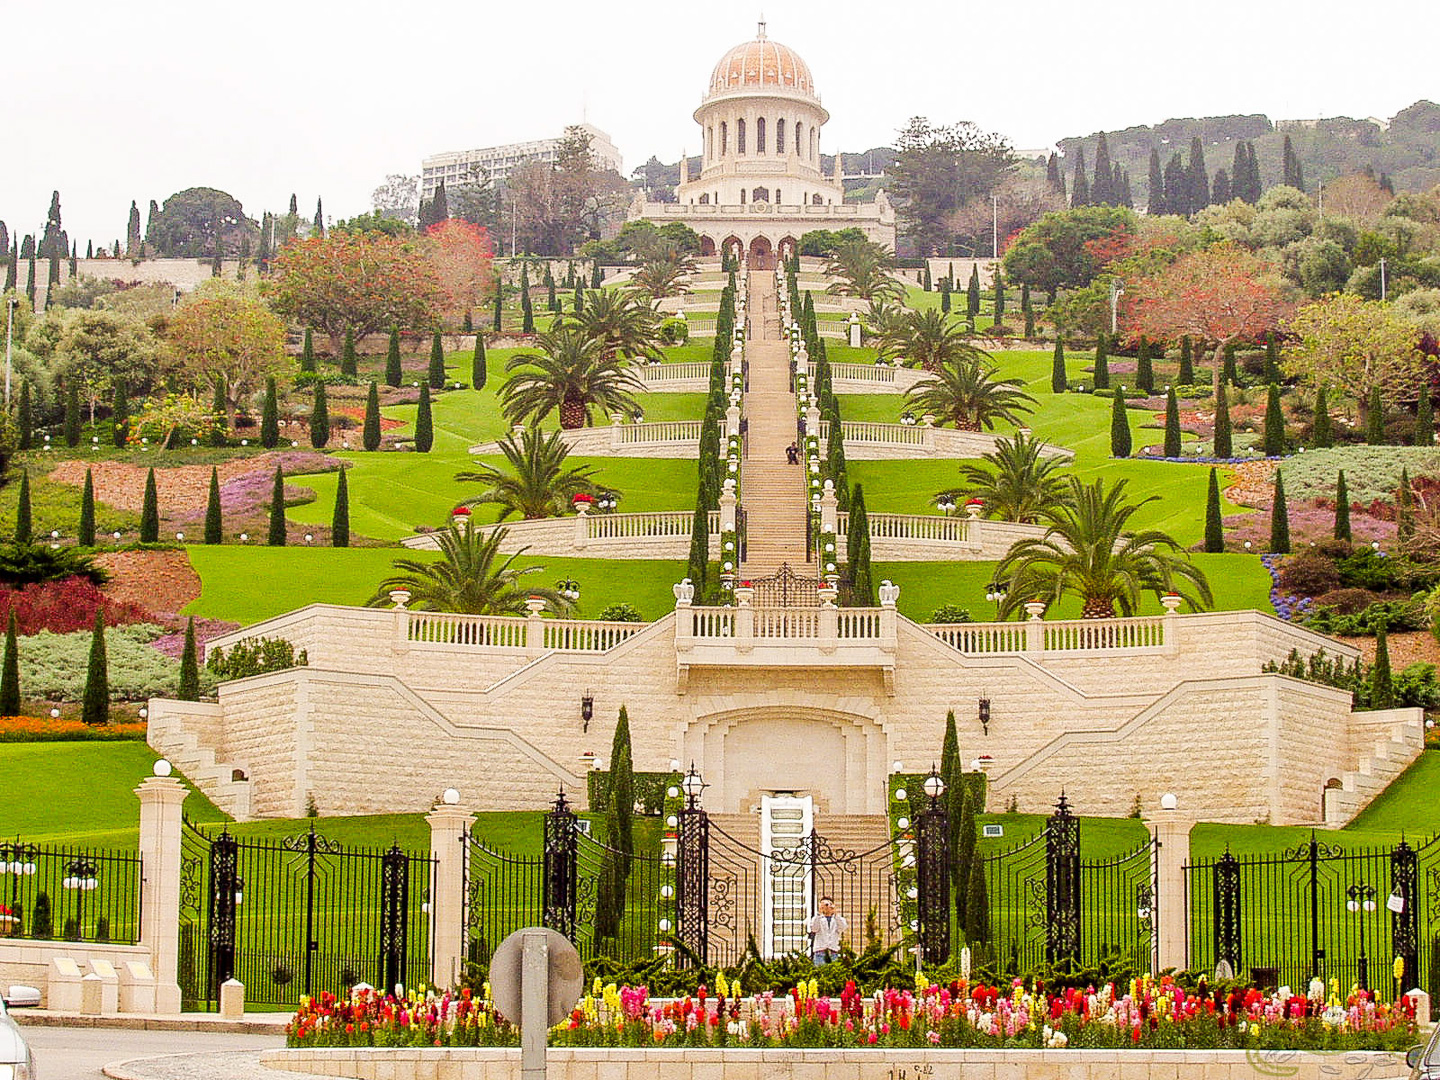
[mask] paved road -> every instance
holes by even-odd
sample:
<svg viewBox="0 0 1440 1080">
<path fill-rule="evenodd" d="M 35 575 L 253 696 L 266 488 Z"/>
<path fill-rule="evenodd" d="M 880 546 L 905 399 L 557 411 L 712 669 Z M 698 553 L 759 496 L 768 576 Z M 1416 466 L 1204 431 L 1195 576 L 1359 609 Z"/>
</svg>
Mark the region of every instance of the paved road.
<svg viewBox="0 0 1440 1080">
<path fill-rule="evenodd" d="M 103 1065 L 151 1056 L 223 1051 L 248 1051 L 253 1054 L 260 1050 L 284 1045 L 282 1035 L 249 1035 L 186 1031 L 154 1031 L 89 1028 L 73 1029 L 29 1026 L 24 1029 L 25 1036 L 35 1054 L 39 1077 L 43 1080 L 101 1080 Z M 176 1077 L 212 1075 L 218 1078 L 224 1073 L 197 1069 L 192 1058 L 187 1069 L 173 1072 Z M 159 1068 L 143 1070 L 154 1076 L 162 1075 Z M 254 1069 L 232 1075 L 254 1076 Z"/>
</svg>

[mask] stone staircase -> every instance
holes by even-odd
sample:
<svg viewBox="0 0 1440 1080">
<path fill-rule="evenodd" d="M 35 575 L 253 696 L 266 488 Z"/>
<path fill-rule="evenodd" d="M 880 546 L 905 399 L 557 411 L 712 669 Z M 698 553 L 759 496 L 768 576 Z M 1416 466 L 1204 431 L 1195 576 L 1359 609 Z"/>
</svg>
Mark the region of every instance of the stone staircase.
<svg viewBox="0 0 1440 1080">
<path fill-rule="evenodd" d="M 251 785 L 248 779 L 235 780 L 236 771 L 246 776 L 246 771 L 236 764 L 218 761 L 212 748 L 201 745 L 196 734 L 165 717 L 152 716 L 147 726 L 147 743 L 219 808 L 237 821 L 246 821 L 251 819 Z"/>
<path fill-rule="evenodd" d="M 1415 758 L 1417 747 L 1423 746 L 1424 736 L 1423 721 L 1406 719 L 1391 724 L 1368 752 L 1361 752 L 1355 769 L 1341 774 L 1341 788 L 1327 790 L 1325 825 L 1337 828 L 1349 822 L 1405 770 Z"/>
<path fill-rule="evenodd" d="M 743 403 L 749 431 L 747 455 L 743 467 L 742 502 L 746 516 L 746 552 L 741 568 L 741 578 L 752 579 L 772 576 L 787 562 L 794 568 L 803 567 L 806 556 L 806 488 L 803 466 L 787 464 L 785 450 L 796 438 L 795 399 L 789 384 L 789 348 L 779 336 L 774 277 L 770 273 L 751 274 L 749 285 L 752 309 L 760 318 L 752 320 L 759 330 L 747 347 L 750 383 Z"/>
</svg>

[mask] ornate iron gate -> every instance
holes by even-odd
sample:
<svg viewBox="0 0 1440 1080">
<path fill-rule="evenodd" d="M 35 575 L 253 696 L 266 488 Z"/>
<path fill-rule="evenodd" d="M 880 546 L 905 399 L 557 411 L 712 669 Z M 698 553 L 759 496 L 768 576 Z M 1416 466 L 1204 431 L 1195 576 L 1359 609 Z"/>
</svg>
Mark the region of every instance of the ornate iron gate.
<svg viewBox="0 0 1440 1080">
<path fill-rule="evenodd" d="M 818 592 L 819 579 L 797 575 L 787 562 L 782 565 L 778 573 L 769 577 L 756 579 L 751 582 L 755 590 L 754 604 L 758 607 L 820 607 Z"/>
<path fill-rule="evenodd" d="M 237 838 L 225 830 L 212 838 L 189 826 L 184 885 L 182 889 L 182 953 L 190 957 L 183 992 L 196 1002 L 218 1001 L 218 986 L 232 977 L 245 984 L 247 1001 L 270 1005 L 297 1005 L 300 996 L 325 991 L 340 993 L 361 982 L 390 990 L 412 978 L 428 981 L 431 957 L 428 901 L 434 884 L 434 860 L 393 846 L 387 850 L 351 849 L 313 830 L 277 842 Z M 203 908 L 195 895 L 202 853 L 206 864 Z M 205 948 L 202 969 L 196 943 L 203 937 Z"/>
<path fill-rule="evenodd" d="M 1315 977 L 1338 980 L 1342 987 L 1361 986 L 1388 1000 L 1410 988 L 1440 989 L 1440 836 L 1413 849 L 1404 839 L 1392 848 L 1345 849 L 1313 833 L 1308 841 L 1274 854 L 1236 856 L 1227 851 L 1218 858 L 1193 860 L 1185 869 L 1188 912 L 1188 956 L 1191 967 L 1210 969 L 1224 962 L 1238 975 L 1246 973 L 1261 986 L 1287 984 L 1297 989 Z"/>
</svg>

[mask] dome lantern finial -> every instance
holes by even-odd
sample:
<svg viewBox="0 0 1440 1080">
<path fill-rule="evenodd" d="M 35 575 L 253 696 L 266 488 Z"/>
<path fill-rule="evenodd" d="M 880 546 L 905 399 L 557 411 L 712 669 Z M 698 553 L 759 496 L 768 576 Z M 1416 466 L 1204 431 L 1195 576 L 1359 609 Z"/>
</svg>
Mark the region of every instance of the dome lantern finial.
<svg viewBox="0 0 1440 1080">
<path fill-rule="evenodd" d="M 767 24 L 762 11 L 758 22 L 757 33 L 757 40 L 766 40 L 767 36 Z"/>
</svg>

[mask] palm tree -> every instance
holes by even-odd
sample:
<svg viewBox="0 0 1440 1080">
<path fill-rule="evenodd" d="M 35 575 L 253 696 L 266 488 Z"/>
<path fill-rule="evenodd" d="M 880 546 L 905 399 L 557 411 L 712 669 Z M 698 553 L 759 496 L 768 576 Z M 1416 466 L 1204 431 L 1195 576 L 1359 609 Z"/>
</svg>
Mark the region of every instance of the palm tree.
<svg viewBox="0 0 1440 1080">
<path fill-rule="evenodd" d="M 410 606 L 419 609 L 485 615 L 521 614 L 526 611 L 526 599 L 533 596 L 545 600 L 547 610 L 566 615 L 573 609 L 572 602 L 547 587 L 524 587 L 521 578 L 545 570 L 540 566 L 514 566 L 515 561 L 526 549 L 522 549 L 500 562 L 499 548 L 508 532 L 505 528 L 478 533 L 467 519 L 462 529 L 453 524 L 444 532 L 436 534 L 442 558 L 436 562 L 404 558 L 393 560 L 396 573 L 382 581 L 367 606 L 376 607 L 386 605 L 391 590 L 406 589 L 411 593 Z"/>
<path fill-rule="evenodd" d="M 1126 530 L 1131 515 L 1159 496 L 1152 496 L 1133 503 L 1125 501 L 1126 479 L 1120 479 L 1107 489 L 1103 478 L 1088 485 L 1073 476 L 1068 476 L 1068 501 L 1039 515 L 1048 526 L 1044 537 L 1023 539 L 1012 546 L 997 569 L 997 576 L 1009 584 L 1001 615 L 1007 615 L 1031 599 L 1053 603 L 1069 592 L 1082 597 L 1082 618 L 1095 619 L 1134 615 L 1144 592 L 1180 594 L 1193 611 L 1214 602 L 1204 572 L 1188 560 L 1178 542 L 1160 530 Z"/>
<path fill-rule="evenodd" d="M 574 495 L 591 492 L 593 468 L 566 468 L 564 464 L 569 452 L 557 430 L 546 436 L 533 424 L 522 432 L 518 444 L 513 433 L 498 445 L 508 460 L 510 469 L 506 471 L 489 464 L 479 464 L 476 470 L 458 472 L 453 479 L 463 482 L 477 482 L 489 485 L 483 494 L 463 501 L 463 505 L 496 504 L 501 507 L 500 521 L 515 513 L 528 520 L 560 516 L 570 507 Z"/>
<path fill-rule="evenodd" d="M 1037 521 L 1042 514 L 1063 504 L 1070 498 L 1065 478 L 1059 475 L 1060 459 L 1042 457 L 1043 443 L 1018 431 L 1013 439 L 999 438 L 994 450 L 981 456 L 982 464 L 964 463 L 959 468 L 966 486 L 938 493 L 937 499 L 947 497 L 955 503 L 966 496 L 983 499 L 987 516 L 1002 520 L 1029 524 Z"/>
<path fill-rule="evenodd" d="M 984 352 L 967 341 L 961 326 L 936 309 L 922 311 L 906 311 L 897 318 L 891 318 L 885 328 L 880 331 L 881 339 L 880 350 L 882 354 L 910 361 L 920 361 L 926 371 L 938 371 L 943 364 L 961 359 L 972 360 L 988 360 Z"/>
<path fill-rule="evenodd" d="M 660 357 L 660 316 L 640 293 L 632 289 L 613 289 L 586 290 L 582 311 L 566 315 L 565 325 L 580 330 L 587 336 L 599 339 L 603 344 L 604 355 L 608 358 L 618 355 L 633 357 Z"/>
<path fill-rule="evenodd" d="M 697 271 L 697 263 L 693 257 L 676 245 L 668 243 L 663 245 L 646 259 L 632 277 L 633 284 L 656 300 L 672 296 L 677 296 L 689 291 L 689 277 Z"/>
<path fill-rule="evenodd" d="M 826 263 L 825 274 L 838 279 L 827 289 L 831 294 L 856 297 L 872 302 L 883 298 L 898 299 L 904 296 L 904 288 L 888 273 L 895 265 L 893 254 L 883 246 L 867 239 L 854 239 L 840 244 Z"/>
<path fill-rule="evenodd" d="M 914 385 L 907 394 L 908 403 L 923 413 L 936 415 L 942 422 L 952 422 L 960 430 L 978 431 L 992 429 L 997 420 L 1018 424 L 1022 415 L 1029 412 L 1036 400 L 1019 388 L 1023 385 L 1020 379 L 998 379 L 994 377 L 995 365 L 982 353 L 978 356 L 964 355 L 944 364 L 927 379 Z"/>
<path fill-rule="evenodd" d="M 572 326 L 561 324 L 536 336 L 541 352 L 516 353 L 507 364 L 507 371 L 515 372 L 501 391 L 503 412 L 512 423 L 536 423 L 558 410 L 562 429 L 573 429 L 592 423 L 591 408 L 634 415 L 640 408 L 632 392 L 642 388 L 628 369 L 628 363 L 616 354 L 607 356 L 604 341 Z"/>
</svg>

